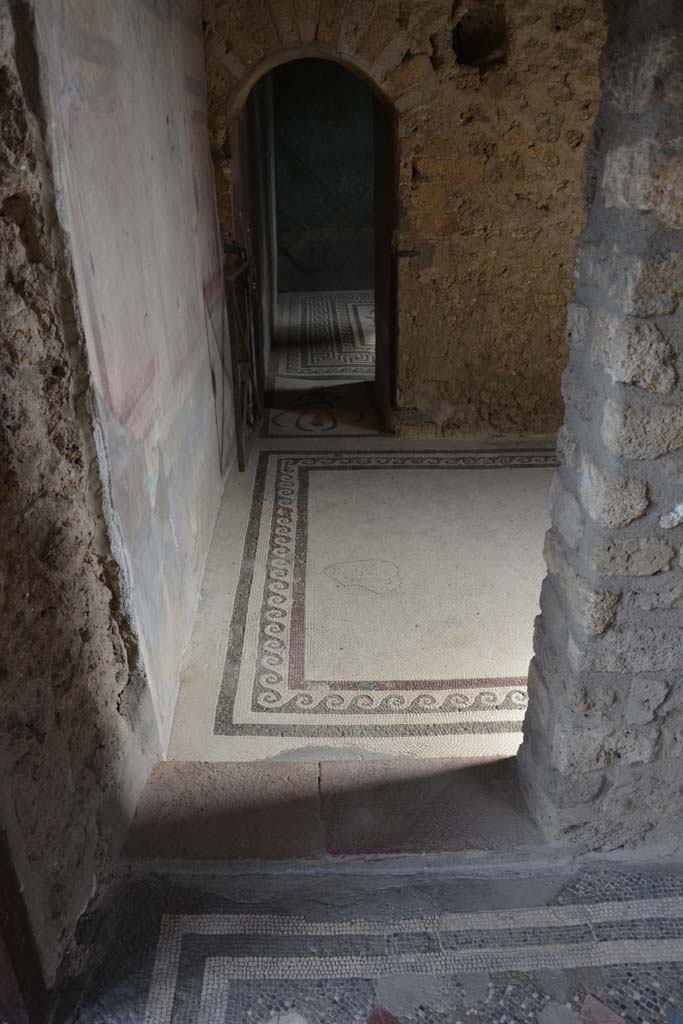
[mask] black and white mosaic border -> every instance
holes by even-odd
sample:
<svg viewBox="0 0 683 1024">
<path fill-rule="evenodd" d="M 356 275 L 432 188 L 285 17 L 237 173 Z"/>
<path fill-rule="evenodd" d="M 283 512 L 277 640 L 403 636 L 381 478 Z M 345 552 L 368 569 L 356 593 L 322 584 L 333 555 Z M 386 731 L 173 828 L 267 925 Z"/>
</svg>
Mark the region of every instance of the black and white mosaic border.
<svg viewBox="0 0 683 1024">
<path fill-rule="evenodd" d="M 345 378 L 370 381 L 374 376 L 375 356 L 375 332 L 366 333 L 363 320 L 374 313 L 374 297 L 372 291 L 343 293 L 306 293 L 288 296 L 284 303 L 284 312 L 280 324 L 289 343 L 278 370 L 278 376 L 284 378 L 319 380 Z"/>
<path fill-rule="evenodd" d="M 299 917 L 244 914 L 165 915 L 162 920 L 147 1001 L 145 1024 L 174 1024 L 175 991 L 192 989 L 198 993 L 196 1024 L 223 1024 L 235 983 L 256 981 L 273 982 L 331 979 L 374 979 L 393 974 L 452 976 L 462 973 L 552 970 L 637 965 L 683 963 L 683 896 L 676 896 L 467 913 L 451 913 L 411 919 L 312 921 Z M 226 954 L 220 945 L 234 936 L 259 942 L 259 952 L 245 955 Z M 183 959 L 184 944 L 202 936 L 203 955 Z M 396 951 L 398 936 L 419 940 L 415 950 Z M 426 934 L 435 938 L 432 951 L 420 952 L 419 941 Z M 291 940 L 291 953 L 284 955 L 272 944 L 284 939 Z M 353 947 L 361 938 L 373 943 L 372 952 L 360 952 Z M 189 971 L 195 976 L 193 986 L 182 973 Z M 310 952 L 316 941 L 321 942 L 320 951 Z"/>
</svg>

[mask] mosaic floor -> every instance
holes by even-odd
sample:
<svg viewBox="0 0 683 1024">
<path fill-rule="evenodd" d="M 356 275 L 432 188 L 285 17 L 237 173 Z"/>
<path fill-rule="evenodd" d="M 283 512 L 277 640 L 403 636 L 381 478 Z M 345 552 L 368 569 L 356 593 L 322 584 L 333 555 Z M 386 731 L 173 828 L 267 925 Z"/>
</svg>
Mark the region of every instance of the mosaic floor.
<svg viewBox="0 0 683 1024">
<path fill-rule="evenodd" d="M 388 438 L 366 442 L 337 439 L 334 444 L 261 441 L 248 472 L 230 480 L 209 558 L 194 636 L 187 654 L 170 755 L 177 760 L 247 760 L 272 757 L 312 744 L 377 755 L 469 758 L 512 755 L 517 749 L 525 706 L 525 679 L 531 655 L 532 630 L 543 573 L 542 550 L 547 521 L 547 497 L 555 456 L 548 448 L 401 447 Z"/>
<path fill-rule="evenodd" d="M 375 344 L 374 319 L 374 300 L 372 291 L 338 292 L 284 293 L 279 296 L 275 320 L 275 339 L 269 375 L 269 385 L 274 391 L 299 386 L 305 381 L 319 383 L 371 381 L 374 376 Z"/>
<path fill-rule="evenodd" d="M 381 432 L 371 384 L 367 382 L 333 384 L 318 388 L 309 382 L 309 387 L 298 390 L 280 390 L 272 397 L 272 407 L 265 410 L 262 436 L 274 438 L 349 437 L 372 437 Z"/>
<path fill-rule="evenodd" d="M 683 1019 L 683 879 L 677 870 L 569 869 L 563 874 L 531 866 L 505 877 L 426 870 L 418 875 L 355 867 L 354 873 L 269 875 L 207 878 L 172 876 L 131 877 L 83 931 L 90 945 L 90 969 L 65 989 L 59 1021 L 86 1024 L 127 1021 L 151 1024 L 573 1024 L 679 1024 Z"/>
</svg>

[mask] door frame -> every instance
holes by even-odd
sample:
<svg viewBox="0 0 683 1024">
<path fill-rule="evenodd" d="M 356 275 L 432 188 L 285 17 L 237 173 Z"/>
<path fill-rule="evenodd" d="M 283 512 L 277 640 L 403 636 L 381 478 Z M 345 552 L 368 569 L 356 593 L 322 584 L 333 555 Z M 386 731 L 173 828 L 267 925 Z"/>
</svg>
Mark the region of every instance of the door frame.
<svg viewBox="0 0 683 1024">
<path fill-rule="evenodd" d="M 258 131 L 254 124 L 256 105 L 252 102 L 259 83 L 276 67 L 294 60 L 309 59 L 325 60 L 338 64 L 362 80 L 373 91 L 374 203 L 374 235 L 375 257 L 374 285 L 376 329 L 375 397 L 385 430 L 390 430 L 392 410 L 397 407 L 398 305 L 398 280 L 395 235 L 397 223 L 399 170 L 398 115 L 394 105 L 371 78 L 352 63 L 321 47 L 309 47 L 286 51 L 268 60 L 239 90 L 231 112 L 231 147 L 233 166 L 233 215 L 238 239 L 254 262 L 257 295 L 270 294 L 272 312 L 277 298 L 277 269 L 276 221 L 271 212 L 268 229 L 264 230 L 263 198 L 260 203 L 256 197 L 269 191 L 259 186 L 264 174 L 272 173 L 268 155 L 260 153 L 257 145 Z M 261 355 L 259 370 L 265 402 L 271 397 L 267 389 L 267 366 L 263 365 L 264 331 L 272 331 L 272 320 L 263 322 L 263 304 L 259 303 L 259 333 L 258 344 Z"/>
</svg>

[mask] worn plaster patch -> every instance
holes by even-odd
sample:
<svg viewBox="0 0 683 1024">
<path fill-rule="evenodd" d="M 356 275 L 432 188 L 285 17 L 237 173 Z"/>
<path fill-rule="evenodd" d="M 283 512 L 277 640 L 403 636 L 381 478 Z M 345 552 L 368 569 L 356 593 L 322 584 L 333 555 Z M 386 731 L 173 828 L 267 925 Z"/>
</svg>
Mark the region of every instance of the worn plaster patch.
<svg viewBox="0 0 683 1024">
<path fill-rule="evenodd" d="M 399 567 L 393 563 L 381 560 L 359 560 L 339 563 L 328 566 L 323 570 L 325 574 L 343 587 L 357 586 L 367 591 L 379 594 L 388 592 L 396 589 L 402 584 L 402 577 Z"/>
</svg>

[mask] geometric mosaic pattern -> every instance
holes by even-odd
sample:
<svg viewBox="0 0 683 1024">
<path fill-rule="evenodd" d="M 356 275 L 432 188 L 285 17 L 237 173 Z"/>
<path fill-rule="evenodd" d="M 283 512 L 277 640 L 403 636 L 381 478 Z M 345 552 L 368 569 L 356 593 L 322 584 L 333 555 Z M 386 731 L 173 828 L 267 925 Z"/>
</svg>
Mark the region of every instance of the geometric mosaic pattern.
<svg viewBox="0 0 683 1024">
<path fill-rule="evenodd" d="M 372 291 L 344 292 L 287 293 L 279 296 L 276 325 L 276 344 L 273 353 L 276 378 L 290 378 L 323 382 L 342 379 L 360 381 L 374 379 L 375 358 L 374 295 Z"/>
<path fill-rule="evenodd" d="M 216 708 L 215 735 L 246 734 L 264 735 L 363 736 L 386 733 L 409 735 L 438 732 L 492 735 L 519 732 L 526 702 L 526 676 L 379 678 L 312 677 L 306 670 L 306 657 L 311 655 L 311 640 L 306 634 L 309 561 L 309 489 L 316 474 L 356 473 L 360 480 L 371 474 L 411 472 L 411 481 L 437 471 L 455 473 L 462 470 L 543 469 L 556 465 L 554 452 L 542 449 L 523 451 L 376 451 L 260 452 L 231 625 L 224 673 Z M 370 589 L 382 595 L 400 584 L 399 566 L 363 558 L 356 563 L 327 565 L 323 575 L 333 578 L 332 590 L 352 584 L 360 594 Z M 528 662 L 525 649 L 523 673 Z"/>
<path fill-rule="evenodd" d="M 683 895 L 680 883 L 673 879 L 667 895 L 599 899 L 594 887 L 587 899 L 569 891 L 553 906 L 375 919 L 351 917 L 339 920 L 317 920 L 274 914 L 172 914 L 163 916 L 147 999 L 146 1024 L 317 1024 L 349 1021 L 403 1024 L 392 1012 L 377 1006 L 384 993 L 395 991 L 396 978 L 419 993 L 413 1021 L 446 1023 L 467 1018 L 481 1022 L 551 1021 L 552 1016 L 537 1016 L 547 1003 L 534 972 L 567 972 L 567 978 L 588 978 L 627 1024 L 679 1021 L 683 956 Z M 475 1017 L 463 1012 L 461 981 L 482 973 L 490 980 L 480 991 L 481 1004 Z M 431 998 L 420 979 L 441 979 Z M 566 1009 L 558 1021 L 580 1020 Z M 580 983 L 575 990 L 583 1000 L 587 991 Z"/>
</svg>

